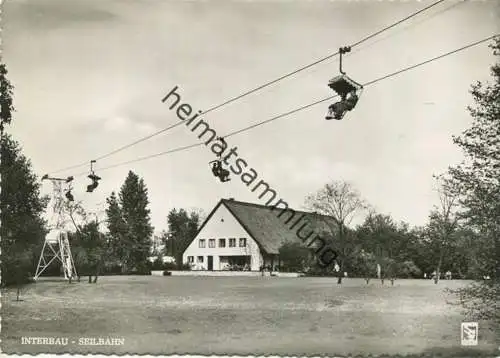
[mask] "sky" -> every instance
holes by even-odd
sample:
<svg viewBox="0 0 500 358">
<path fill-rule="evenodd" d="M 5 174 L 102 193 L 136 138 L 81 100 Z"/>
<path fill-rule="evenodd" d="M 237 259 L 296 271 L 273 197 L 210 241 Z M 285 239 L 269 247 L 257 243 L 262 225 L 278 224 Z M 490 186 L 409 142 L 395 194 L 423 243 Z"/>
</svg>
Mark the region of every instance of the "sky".
<svg viewBox="0 0 500 358">
<path fill-rule="evenodd" d="M 105 169 L 118 163 L 201 142 L 184 124 L 97 162 L 94 171 L 103 178 L 94 193 L 86 193 L 91 160 L 180 121 L 161 99 L 176 85 L 182 101 L 197 111 L 206 109 L 345 47 L 433 3 L 429 1 L 200 1 L 119 0 L 5 0 L 2 5 L 2 53 L 14 90 L 15 116 L 8 130 L 21 145 L 37 175 L 75 176 L 73 195 L 91 212 L 104 210 L 106 197 L 120 189 L 130 169 L 144 179 L 148 189 L 152 222 L 157 233 L 167 228 L 167 213 L 174 208 L 201 208 L 208 214 L 222 197 L 262 204 L 266 203 L 236 177 L 223 185 L 212 175 L 208 163 L 215 158 L 209 148 L 203 146 L 121 166 Z M 228 138 L 228 145 L 238 147 L 238 154 L 295 209 L 302 209 L 305 198 L 333 180 L 349 181 L 374 209 L 414 225 L 424 225 L 437 198 L 433 176 L 462 161 L 462 152 L 451 140 L 472 123 L 466 106 L 471 105 L 470 84 L 491 79 L 489 67 L 496 61 L 486 43 L 366 87 L 356 108 L 341 121 L 324 120 L 329 101 Z M 343 60 L 343 69 L 357 82 L 364 83 L 500 32 L 500 1 L 449 1 L 441 3 L 412 19 L 356 47 Z M 203 117 L 220 136 L 334 94 L 327 86 L 328 80 L 340 73 L 337 56 L 212 112 Z M 61 172 L 57 170 L 81 164 L 78 168 Z M 43 192 L 50 192 L 50 184 L 44 184 Z"/>
</svg>

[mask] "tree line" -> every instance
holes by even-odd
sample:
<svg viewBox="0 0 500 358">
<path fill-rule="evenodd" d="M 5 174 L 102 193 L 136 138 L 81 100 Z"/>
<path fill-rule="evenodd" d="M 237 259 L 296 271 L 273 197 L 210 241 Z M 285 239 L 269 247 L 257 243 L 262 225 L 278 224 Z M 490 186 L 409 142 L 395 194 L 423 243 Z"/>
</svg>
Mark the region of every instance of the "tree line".
<svg viewBox="0 0 500 358">
<path fill-rule="evenodd" d="M 140 275 L 149 274 L 151 270 L 160 268 L 181 269 L 186 267 L 182 263 L 182 254 L 196 234 L 200 223 L 200 210 L 194 210 L 189 213 L 184 209 L 171 209 L 167 217 L 168 231 L 163 231 L 158 238 L 153 236 L 154 228 L 151 223 L 149 206 L 148 192 L 145 181 L 130 170 L 118 193 L 112 192 L 106 201 L 106 219 L 100 222 L 97 215 L 93 216 L 85 211 L 80 202 L 66 202 L 66 210 L 76 228 L 69 234 L 76 268 L 80 276 L 88 276 L 88 283 L 96 283 L 99 275 L 118 274 L 136 274 Z M 162 261 L 163 255 L 172 255 L 176 262 L 165 266 Z M 164 245 L 162 250 L 155 249 L 154 241 L 159 241 Z M 159 259 L 155 262 L 151 262 L 150 258 L 155 256 Z M 51 274 L 56 273 L 59 268 L 55 265 Z"/>
<path fill-rule="evenodd" d="M 398 222 L 389 215 L 378 212 L 369 206 L 359 193 L 351 184 L 341 181 L 336 181 L 327 184 L 316 193 L 306 198 L 306 206 L 312 212 L 325 215 L 335 220 L 324 220 L 326 227 L 320 234 L 339 254 L 335 264 L 324 267 L 318 261 L 313 248 L 306 249 L 299 242 L 287 242 L 280 249 L 281 270 L 300 271 L 315 275 L 337 275 L 341 284 L 345 271 L 351 277 L 364 277 L 367 281 L 378 276 L 381 280 L 400 278 L 434 278 L 436 283 L 445 272 L 451 272 L 455 278 L 466 279 L 481 278 L 484 274 L 477 258 L 471 250 L 474 238 L 473 233 L 465 223 L 461 227 L 458 220 L 458 198 L 448 192 L 439 190 L 440 204 L 431 211 L 426 225 L 412 227 L 403 221 Z M 355 215 L 365 215 L 362 223 L 354 227 L 349 225 Z M 320 215 L 317 220 L 323 220 Z"/>
</svg>

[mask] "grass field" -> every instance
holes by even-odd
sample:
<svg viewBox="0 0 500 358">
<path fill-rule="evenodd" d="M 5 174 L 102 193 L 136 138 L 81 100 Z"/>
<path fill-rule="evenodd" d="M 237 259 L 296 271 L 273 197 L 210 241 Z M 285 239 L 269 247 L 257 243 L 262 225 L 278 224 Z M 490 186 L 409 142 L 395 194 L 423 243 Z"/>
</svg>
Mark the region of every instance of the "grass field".
<svg viewBox="0 0 500 358">
<path fill-rule="evenodd" d="M 100 278 L 98 284 L 74 283 L 70 285 L 63 281 L 43 281 L 24 287 L 21 302 L 15 302 L 15 290 L 10 289 L 2 291 L 2 350 L 6 353 L 58 353 L 175 354 L 268 354 L 291 355 L 404 354 L 426 353 L 441 356 L 474 356 L 480 353 L 498 353 L 499 343 L 485 322 L 479 322 L 479 346 L 469 348 L 460 346 L 460 323 L 465 320 L 459 307 L 447 304 L 453 297 L 444 292 L 444 288 L 465 285 L 464 281 L 444 281 L 435 286 L 430 280 L 398 280 L 393 287 L 373 280 L 368 286 L 361 279 L 347 279 L 340 288 L 333 278 L 227 277 L 187 277 L 118 276 Z M 126 339 L 123 346 L 95 346 L 72 344 L 81 337 L 117 337 Z M 69 344 L 65 346 L 20 344 L 22 337 L 69 337 Z"/>
</svg>

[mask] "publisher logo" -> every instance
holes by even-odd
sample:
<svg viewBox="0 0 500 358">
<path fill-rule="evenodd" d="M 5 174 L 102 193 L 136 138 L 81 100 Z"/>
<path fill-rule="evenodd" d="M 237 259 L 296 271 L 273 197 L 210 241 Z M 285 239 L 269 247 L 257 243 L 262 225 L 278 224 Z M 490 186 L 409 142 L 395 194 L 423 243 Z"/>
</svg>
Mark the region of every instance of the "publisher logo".
<svg viewBox="0 0 500 358">
<path fill-rule="evenodd" d="M 461 325 L 461 345 L 466 346 L 474 346 L 478 344 L 478 323 L 476 322 L 463 322 Z"/>
</svg>

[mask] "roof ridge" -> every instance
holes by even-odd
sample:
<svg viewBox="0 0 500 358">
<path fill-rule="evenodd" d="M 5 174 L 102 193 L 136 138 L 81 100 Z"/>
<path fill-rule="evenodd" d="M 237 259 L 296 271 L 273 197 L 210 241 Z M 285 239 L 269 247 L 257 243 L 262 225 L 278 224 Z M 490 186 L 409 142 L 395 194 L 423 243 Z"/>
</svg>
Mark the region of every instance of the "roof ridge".
<svg viewBox="0 0 500 358">
<path fill-rule="evenodd" d="M 227 203 L 231 203 L 243 205 L 247 206 L 251 206 L 264 209 L 272 210 L 274 206 L 270 206 L 262 204 L 247 202 L 245 202 L 233 199 L 221 199 L 222 202 Z M 316 214 L 316 215 L 330 218 L 333 216 L 313 212 L 309 211 L 300 210 L 294 209 L 289 207 L 288 209 L 295 211 L 296 213 L 312 215 Z"/>
</svg>

